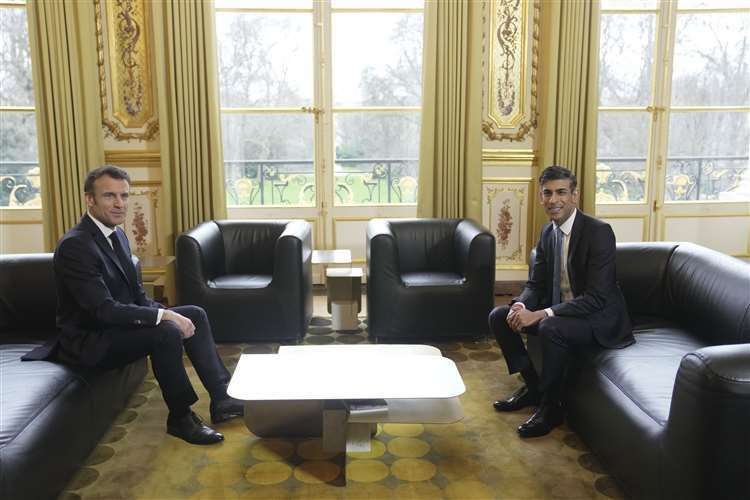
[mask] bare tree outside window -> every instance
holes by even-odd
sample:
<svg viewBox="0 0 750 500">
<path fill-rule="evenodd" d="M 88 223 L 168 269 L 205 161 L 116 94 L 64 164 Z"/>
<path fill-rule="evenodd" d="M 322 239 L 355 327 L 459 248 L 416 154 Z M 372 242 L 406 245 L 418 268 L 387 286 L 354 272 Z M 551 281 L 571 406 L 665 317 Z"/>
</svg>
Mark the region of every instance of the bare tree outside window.
<svg viewBox="0 0 750 500">
<path fill-rule="evenodd" d="M 295 11 L 268 11 L 276 8 L 262 3 L 242 3 L 242 7 L 263 8 L 263 11 L 243 11 L 230 0 L 220 0 L 216 17 L 217 30 L 222 129 L 228 204 L 238 206 L 293 205 L 311 206 L 315 204 L 315 173 L 314 168 L 316 123 L 313 114 L 318 113 L 313 95 L 315 74 L 322 74 L 320 63 L 313 51 L 315 35 L 311 8 L 294 4 Z M 335 155 L 333 190 L 336 204 L 416 203 L 420 124 L 423 16 L 421 12 L 389 12 L 376 9 L 403 6 L 379 1 L 356 6 L 376 10 L 371 12 L 332 11 L 330 24 L 332 49 L 330 93 Z M 421 2 L 411 2 L 408 8 L 421 9 Z"/>
<path fill-rule="evenodd" d="M 336 186 L 337 202 L 341 204 L 367 204 L 416 203 L 418 178 L 418 162 L 421 118 L 422 48 L 423 18 L 421 13 L 335 13 L 333 21 L 333 43 L 334 59 L 333 95 L 334 105 L 349 109 L 335 114 L 334 126 L 336 157 Z"/>
<path fill-rule="evenodd" d="M 600 29 L 599 86 L 599 116 L 597 148 L 597 203 L 645 202 L 649 168 L 656 158 L 649 158 L 649 145 L 659 130 L 653 126 L 653 116 L 667 119 L 666 147 L 656 154 L 665 156 L 664 201 L 750 201 L 750 119 L 746 108 L 750 103 L 750 51 L 748 45 L 750 12 L 721 12 L 722 7 L 736 8 L 734 0 L 707 2 L 700 0 L 680 0 L 675 16 L 674 36 L 663 60 L 656 60 L 656 34 L 660 18 L 667 10 L 656 0 L 609 0 L 603 2 Z M 656 96 L 653 89 L 661 87 L 665 59 L 671 61 L 671 81 L 666 96 Z"/>
<path fill-rule="evenodd" d="M 33 86 L 32 82 L 31 59 L 27 24 L 26 5 L 20 4 L 0 9 L 0 207 L 40 206 L 39 173 Z"/>
</svg>

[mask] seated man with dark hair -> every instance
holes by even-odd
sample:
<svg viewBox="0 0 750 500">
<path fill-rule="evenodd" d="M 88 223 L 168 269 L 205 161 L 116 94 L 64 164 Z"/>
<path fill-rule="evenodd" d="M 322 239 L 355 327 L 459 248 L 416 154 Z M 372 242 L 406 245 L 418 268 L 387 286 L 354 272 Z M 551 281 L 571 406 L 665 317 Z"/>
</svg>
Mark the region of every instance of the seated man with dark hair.
<svg viewBox="0 0 750 500">
<path fill-rule="evenodd" d="M 530 278 L 520 296 L 512 300 L 510 305 L 496 307 L 489 315 L 490 326 L 503 352 L 510 374 L 520 372 L 526 384 L 509 397 L 494 403 L 496 411 L 514 411 L 527 406 L 539 406 L 536 412 L 517 429 L 521 437 L 543 436 L 564 421 L 564 410 L 561 401 L 563 376 L 571 348 L 578 346 L 597 345 L 608 348 L 626 347 L 634 342 L 631 325 L 623 296 L 616 282 L 615 263 L 615 236 L 609 225 L 576 209 L 579 194 L 575 175 L 564 167 L 550 166 L 543 171 L 539 179 L 541 204 L 550 220 L 542 229 Z M 543 366 L 541 376 L 535 370 L 521 337 L 521 331 L 538 335 L 541 341 Z"/>
<path fill-rule="evenodd" d="M 127 172 L 117 167 L 107 165 L 89 172 L 84 185 L 87 210 L 80 222 L 61 238 L 55 251 L 54 266 L 58 300 L 57 313 L 58 337 L 54 343 L 36 349 L 26 356 L 25 360 L 48 359 L 89 367 L 108 369 L 121 367 L 145 356 L 150 356 L 153 370 L 169 410 L 167 433 L 194 444 L 210 444 L 222 441 L 224 436 L 203 423 L 190 408 L 198 399 L 192 387 L 183 364 L 183 347 L 211 397 L 210 411 L 213 424 L 244 414 L 242 402 L 229 397 L 226 391 L 230 376 L 217 353 L 207 316 L 201 307 L 184 306 L 167 309 L 147 297 L 132 261 L 127 236 L 117 226 L 126 220 L 130 180 Z"/>
</svg>

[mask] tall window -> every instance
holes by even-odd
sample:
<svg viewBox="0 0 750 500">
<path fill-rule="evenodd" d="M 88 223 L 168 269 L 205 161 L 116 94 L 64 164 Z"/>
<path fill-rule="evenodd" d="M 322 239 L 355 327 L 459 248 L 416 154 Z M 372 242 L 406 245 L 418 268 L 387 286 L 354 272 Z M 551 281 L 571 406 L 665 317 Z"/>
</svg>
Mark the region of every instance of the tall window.
<svg viewBox="0 0 750 500">
<path fill-rule="evenodd" d="M 290 206 L 312 207 L 329 198 L 328 206 L 416 204 L 420 120 L 423 1 L 362 0 L 218 0 L 216 17 L 219 63 L 219 76 L 227 200 L 228 206 Z"/>
<path fill-rule="evenodd" d="M 336 173 L 336 201 L 342 203 L 416 203 L 418 156 L 420 139 L 423 15 L 421 10 L 380 10 L 386 5 L 422 9 L 422 1 L 399 2 L 332 0 L 333 100 Z"/>
<path fill-rule="evenodd" d="M 750 201 L 750 44 L 750 11 L 746 0 L 603 0 L 601 4 L 597 181 L 597 203 L 653 203 Z"/>
<path fill-rule="evenodd" d="M 38 160 L 34 100 L 26 8 L 25 1 L 20 0 L 8 1 L 0 1 L 0 207 L 17 207 L 40 206 L 41 202 L 39 187 L 40 182 Z"/>
</svg>

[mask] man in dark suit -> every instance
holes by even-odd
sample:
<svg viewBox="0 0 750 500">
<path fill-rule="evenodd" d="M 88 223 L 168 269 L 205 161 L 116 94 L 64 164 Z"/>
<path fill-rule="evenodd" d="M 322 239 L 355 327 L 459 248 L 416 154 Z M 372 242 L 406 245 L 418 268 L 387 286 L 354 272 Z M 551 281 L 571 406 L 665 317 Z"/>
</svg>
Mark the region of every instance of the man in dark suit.
<svg viewBox="0 0 750 500">
<path fill-rule="evenodd" d="M 615 261 L 615 237 L 610 225 L 577 210 L 578 194 L 576 177 L 565 167 L 551 166 L 544 170 L 539 179 L 541 204 L 550 220 L 542 229 L 530 278 L 521 294 L 508 305 L 495 308 L 490 314 L 489 323 L 503 352 L 510 374 L 520 372 L 526 384 L 509 397 L 495 402 L 493 407 L 498 411 L 514 411 L 527 406 L 538 406 L 536 412 L 517 429 L 521 437 L 543 436 L 564 421 L 564 410 L 561 402 L 562 382 L 570 350 L 578 346 L 596 345 L 607 348 L 621 348 L 633 343 L 632 329 L 622 294 L 616 282 Z M 520 335 L 521 331 L 538 335 L 542 346 L 542 374 L 537 374 Z"/>
<path fill-rule="evenodd" d="M 127 214 L 130 179 L 126 171 L 114 166 L 103 166 L 88 173 L 84 187 L 87 209 L 79 224 L 66 233 L 58 243 L 54 257 L 54 266 L 58 300 L 57 319 L 59 335 L 54 346 L 42 354 L 32 352 L 26 359 L 53 359 L 63 362 L 101 369 L 118 368 L 148 355 L 168 409 L 167 433 L 194 444 L 211 444 L 223 440 L 223 435 L 203 423 L 189 407 L 198 400 L 189 380 L 182 359 L 184 349 L 211 397 L 210 411 L 212 423 L 218 423 L 243 414 L 243 403 L 228 396 L 226 390 L 230 377 L 217 352 L 206 314 L 203 309 L 193 306 L 184 306 L 167 309 L 147 297 L 134 267 L 127 238 L 118 225 L 124 222 Z"/>
</svg>

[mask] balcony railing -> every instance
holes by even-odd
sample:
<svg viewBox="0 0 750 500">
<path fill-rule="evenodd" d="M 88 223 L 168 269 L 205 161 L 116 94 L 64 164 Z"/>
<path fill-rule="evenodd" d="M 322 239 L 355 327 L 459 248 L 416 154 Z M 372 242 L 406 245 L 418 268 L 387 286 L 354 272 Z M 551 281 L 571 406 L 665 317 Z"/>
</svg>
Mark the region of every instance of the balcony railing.
<svg viewBox="0 0 750 500">
<path fill-rule="evenodd" d="M 229 205 L 252 206 L 295 205 L 313 206 L 315 193 L 313 164 L 312 160 L 234 160 L 225 162 L 227 201 Z M 366 158 L 362 159 L 337 159 L 334 170 L 335 194 L 338 204 L 375 204 L 416 203 L 418 161 L 414 158 Z"/>
<path fill-rule="evenodd" d="M 694 201 L 698 200 L 741 201 L 750 199 L 750 165 L 748 156 L 683 156 L 668 158 L 665 188 L 665 201 Z M 605 203 L 645 200 L 646 170 L 646 157 L 599 157 L 597 161 L 596 177 L 597 181 L 597 203 Z"/>
<path fill-rule="evenodd" d="M 237 160 L 225 162 L 227 200 L 229 205 L 252 206 L 301 205 L 313 206 L 315 193 L 313 164 L 312 160 Z M 738 201 L 750 201 L 750 164 L 747 156 L 707 156 L 673 157 L 668 159 L 664 199 L 668 201 L 693 201 L 697 200 Z M 339 204 L 371 204 L 416 203 L 417 192 L 418 162 L 415 158 L 338 159 L 334 168 L 335 183 L 335 195 Z M 597 164 L 597 202 L 645 201 L 646 157 L 600 157 Z M 0 207 L 27 207 L 41 205 L 39 163 L 30 161 L 0 161 Z"/>
<path fill-rule="evenodd" d="M 38 163 L 30 161 L 0 161 L 0 207 L 36 207 L 41 205 L 40 180 Z"/>
</svg>

